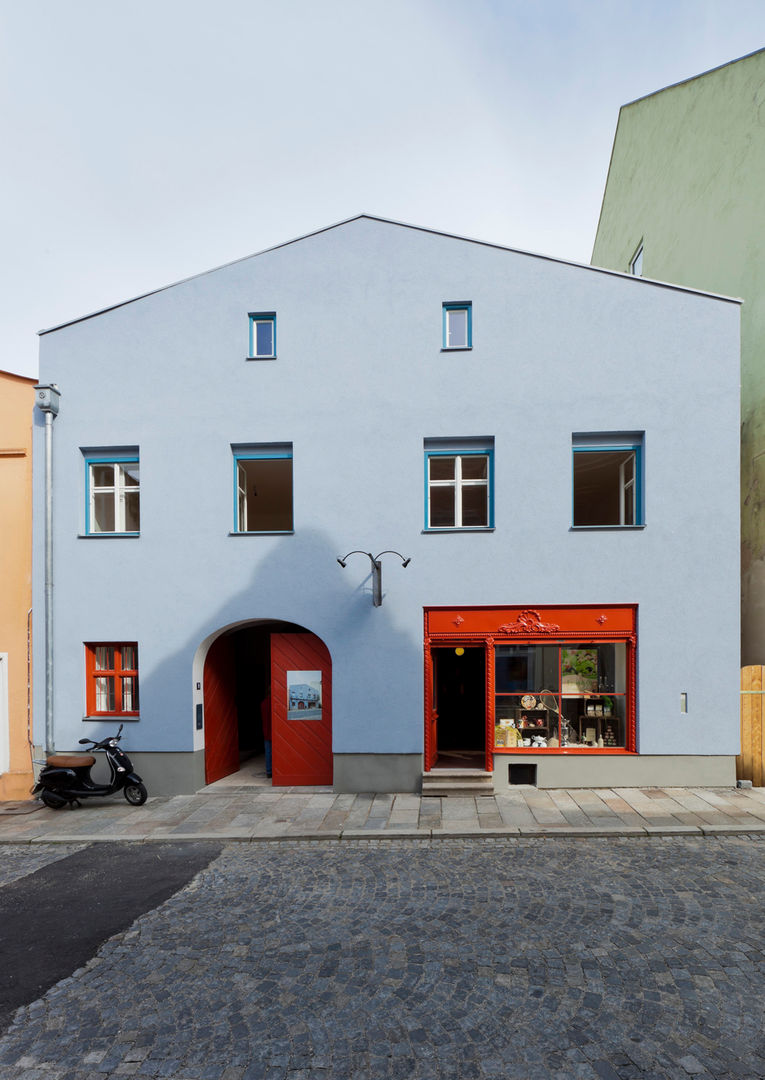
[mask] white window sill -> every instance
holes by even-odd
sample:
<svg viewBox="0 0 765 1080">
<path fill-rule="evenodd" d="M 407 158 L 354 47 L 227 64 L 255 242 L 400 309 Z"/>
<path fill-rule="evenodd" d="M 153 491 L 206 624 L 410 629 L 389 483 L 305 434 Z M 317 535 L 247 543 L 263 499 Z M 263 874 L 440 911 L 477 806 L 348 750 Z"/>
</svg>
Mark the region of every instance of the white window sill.
<svg viewBox="0 0 765 1080">
<path fill-rule="evenodd" d="M 422 530 L 422 534 L 441 533 L 480 533 L 495 532 L 495 526 L 476 526 L 474 527 L 430 527 Z"/>
<path fill-rule="evenodd" d="M 577 532 L 584 531 L 639 531 L 646 528 L 645 524 L 637 525 L 610 525 L 598 526 L 594 525 L 570 526 L 569 531 Z"/>
<path fill-rule="evenodd" d="M 269 536 L 283 536 L 294 535 L 295 531 L 294 529 L 292 530 L 278 530 L 262 531 L 230 532 L 227 534 L 231 537 L 246 537 Z"/>
<path fill-rule="evenodd" d="M 78 539 L 113 539 L 140 538 L 140 532 L 104 532 L 102 533 L 96 533 L 78 534 Z"/>
<path fill-rule="evenodd" d="M 110 723 L 119 721 L 120 723 L 131 722 L 138 722 L 140 719 L 140 715 L 110 714 L 104 714 L 102 715 L 87 715 L 82 718 L 82 722 L 103 722 Z"/>
</svg>

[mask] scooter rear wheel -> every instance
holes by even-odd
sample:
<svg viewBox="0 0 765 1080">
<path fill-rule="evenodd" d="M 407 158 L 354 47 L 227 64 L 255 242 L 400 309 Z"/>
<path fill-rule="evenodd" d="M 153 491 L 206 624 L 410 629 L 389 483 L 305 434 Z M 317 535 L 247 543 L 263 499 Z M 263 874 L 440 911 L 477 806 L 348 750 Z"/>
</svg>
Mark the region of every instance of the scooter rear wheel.
<svg viewBox="0 0 765 1080">
<path fill-rule="evenodd" d="M 125 786 L 123 790 L 125 798 L 131 805 L 140 806 L 146 802 L 148 795 L 146 787 L 141 783 L 132 783 Z"/>
<path fill-rule="evenodd" d="M 52 794 L 44 790 L 41 794 L 40 798 L 44 805 L 53 810 L 60 810 L 66 805 L 66 801 L 60 797 Z"/>
</svg>

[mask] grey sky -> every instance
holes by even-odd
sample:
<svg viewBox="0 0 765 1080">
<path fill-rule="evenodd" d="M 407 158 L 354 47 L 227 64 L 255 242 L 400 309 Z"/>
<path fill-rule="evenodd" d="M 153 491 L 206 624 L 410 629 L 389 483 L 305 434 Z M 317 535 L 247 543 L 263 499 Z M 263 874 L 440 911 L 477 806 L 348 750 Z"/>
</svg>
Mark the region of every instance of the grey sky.
<svg viewBox="0 0 765 1080">
<path fill-rule="evenodd" d="M 38 330 L 267 247 L 362 211 L 585 262 L 589 261 L 619 105 L 765 46 L 765 4 L 760 0 L 351 0 L 133 0 L 0 0 L 0 127 L 4 152 L 0 183 L 3 252 L 0 368 L 36 375 Z"/>
</svg>

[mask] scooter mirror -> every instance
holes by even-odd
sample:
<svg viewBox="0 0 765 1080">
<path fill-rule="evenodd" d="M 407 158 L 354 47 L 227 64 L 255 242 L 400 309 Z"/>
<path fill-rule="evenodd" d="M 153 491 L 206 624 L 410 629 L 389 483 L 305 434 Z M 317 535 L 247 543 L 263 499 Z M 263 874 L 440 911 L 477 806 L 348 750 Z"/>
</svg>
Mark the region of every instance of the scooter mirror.
<svg viewBox="0 0 765 1080">
<path fill-rule="evenodd" d="M 93 741 L 85 738 L 83 738 L 78 741 L 80 745 L 81 744 L 87 744 Z"/>
</svg>

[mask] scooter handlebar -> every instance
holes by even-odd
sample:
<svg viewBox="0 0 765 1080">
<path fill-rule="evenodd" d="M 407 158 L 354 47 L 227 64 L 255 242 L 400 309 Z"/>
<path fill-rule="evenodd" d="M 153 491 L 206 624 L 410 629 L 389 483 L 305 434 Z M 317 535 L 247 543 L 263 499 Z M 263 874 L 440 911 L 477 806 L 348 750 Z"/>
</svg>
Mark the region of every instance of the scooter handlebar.
<svg viewBox="0 0 765 1080">
<path fill-rule="evenodd" d="M 87 738 L 83 738 L 78 741 L 80 745 L 89 745 L 91 749 L 104 749 L 111 743 L 115 743 L 121 740 L 121 733 L 123 726 L 121 723 L 118 732 L 115 736 L 110 736 L 100 741 L 96 741 Z"/>
</svg>

